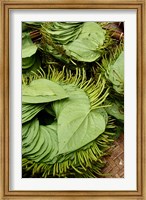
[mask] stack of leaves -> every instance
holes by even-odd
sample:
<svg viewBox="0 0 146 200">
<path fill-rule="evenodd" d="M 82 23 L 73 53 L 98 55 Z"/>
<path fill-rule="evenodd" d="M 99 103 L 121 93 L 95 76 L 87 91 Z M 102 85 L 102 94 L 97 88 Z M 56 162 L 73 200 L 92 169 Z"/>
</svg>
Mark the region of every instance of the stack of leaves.
<svg viewBox="0 0 146 200">
<path fill-rule="evenodd" d="M 22 67 L 23 73 L 29 72 L 31 71 L 35 71 L 41 67 L 41 64 L 38 53 L 37 54 L 38 46 L 38 45 L 33 43 L 30 36 L 29 32 L 23 32 L 22 37 Z"/>
<path fill-rule="evenodd" d="M 109 99 L 105 101 L 105 104 L 110 104 L 111 106 L 105 109 L 109 115 L 115 116 L 114 117 L 122 122 L 124 122 L 124 53 L 123 44 L 121 44 L 115 48 L 113 52 L 112 50 L 107 57 L 107 55 L 102 58 L 102 61 L 100 66 L 101 68 L 101 74 L 106 78 L 108 85 L 112 86 L 112 90 L 108 98 Z"/>
<path fill-rule="evenodd" d="M 22 92 L 22 100 L 23 104 L 22 109 L 22 117 L 23 127 L 22 131 L 23 157 L 23 165 L 28 171 L 29 161 L 34 162 L 31 166 L 33 169 L 33 174 L 41 171 L 44 166 L 47 166 L 43 177 L 51 175 L 58 176 L 60 177 L 66 175 L 65 173 L 69 173 L 71 169 L 73 170 L 72 175 L 78 173 L 81 175 L 88 170 L 90 174 L 94 177 L 94 173 L 92 174 L 92 164 L 97 160 L 97 169 L 100 158 L 104 153 L 98 146 L 95 141 L 99 135 L 100 135 L 105 131 L 108 121 L 108 116 L 105 110 L 101 105 L 108 95 L 109 88 L 105 88 L 105 80 L 100 77 L 99 78 L 96 84 L 92 78 L 90 80 L 86 80 L 86 75 L 85 70 L 81 70 L 77 69 L 75 76 L 70 71 L 66 71 L 66 76 L 64 76 L 64 71 L 53 70 L 47 79 L 43 77 L 32 81 L 27 85 L 23 84 Z M 43 119 L 43 125 L 40 119 L 44 115 L 47 119 Z M 101 147 L 105 145 L 106 148 L 105 142 L 101 142 Z M 61 167 L 61 172 L 57 169 Z M 96 174 L 100 173 L 98 169 Z M 108 138 L 108 132 L 106 136 Z"/>
<path fill-rule="evenodd" d="M 68 62 L 71 60 L 75 60 L 85 62 L 92 62 L 98 59 L 101 55 L 103 46 L 105 39 L 105 32 L 100 25 L 94 22 L 76 23 L 77 22 L 69 23 L 53 22 L 55 23 L 45 23 L 42 27 L 41 32 L 43 36 L 44 41 L 42 47 L 46 50 L 44 51 L 48 52 L 54 56 L 54 57 L 59 59 Z"/>
<path fill-rule="evenodd" d="M 124 113 L 119 111 L 123 105 L 123 93 L 124 89 L 123 84 L 123 70 L 124 66 L 123 61 L 123 50 L 120 45 L 107 53 L 108 39 L 106 30 L 102 28 L 102 24 L 94 22 L 48 22 L 46 23 L 33 23 L 28 26 L 33 25 L 42 34 L 42 38 L 39 44 L 35 44 L 31 38 L 28 30 L 23 33 L 22 52 L 22 66 L 23 70 L 22 85 L 22 157 L 23 177 L 78 177 L 76 178 L 100 177 L 104 175 L 100 172 L 104 164 L 101 157 L 105 156 L 113 141 L 119 125 L 115 120 L 118 120 L 123 128 Z M 111 39 L 110 48 L 113 43 L 117 46 L 118 42 Z M 35 66 L 33 62 L 39 56 L 39 61 Z M 72 62 L 77 67 L 74 69 L 70 68 Z M 62 67 L 62 60 L 67 65 Z M 89 70 L 90 61 L 92 64 Z"/>
</svg>

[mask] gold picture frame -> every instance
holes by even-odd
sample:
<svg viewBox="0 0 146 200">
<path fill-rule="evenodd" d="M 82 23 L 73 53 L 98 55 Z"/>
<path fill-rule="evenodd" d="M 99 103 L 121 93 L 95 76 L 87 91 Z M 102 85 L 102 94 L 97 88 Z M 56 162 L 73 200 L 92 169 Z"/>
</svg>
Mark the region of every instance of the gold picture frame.
<svg viewBox="0 0 146 200">
<path fill-rule="evenodd" d="M 58 199 L 62 200 L 69 199 L 113 199 L 134 199 L 141 200 L 146 198 L 146 182 L 145 184 L 146 176 L 145 170 L 146 166 L 146 155 L 144 146 L 146 145 L 145 135 L 145 118 L 146 104 L 145 100 L 146 94 L 145 89 L 145 85 L 146 67 L 145 69 L 146 60 L 145 56 L 146 50 L 146 32 L 144 24 L 145 18 L 145 0 L 127 0 L 129 1 L 121 0 L 122 1 L 114 0 L 98 0 L 100 1 L 94 0 L 90 1 L 86 0 L 84 1 L 78 0 L 74 1 L 70 0 L 56 0 L 52 1 L 44 0 L 40 1 L 36 0 L 12 0 L 4 1 L 6 0 L 1 0 L 1 19 L 0 48 L 1 52 L 0 53 L 1 57 L 0 62 L 1 62 L 0 69 L 0 118 L 1 131 L 0 136 L 0 176 L 0 199 L 4 199 L 8 200 L 13 199 L 47 199 Z M 9 136 L 9 41 L 9 10 L 16 9 L 94 9 L 136 9 L 137 11 L 137 79 L 137 147 L 137 191 L 74 191 L 34 191 L 9 191 L 9 143 L 10 143 Z"/>
</svg>

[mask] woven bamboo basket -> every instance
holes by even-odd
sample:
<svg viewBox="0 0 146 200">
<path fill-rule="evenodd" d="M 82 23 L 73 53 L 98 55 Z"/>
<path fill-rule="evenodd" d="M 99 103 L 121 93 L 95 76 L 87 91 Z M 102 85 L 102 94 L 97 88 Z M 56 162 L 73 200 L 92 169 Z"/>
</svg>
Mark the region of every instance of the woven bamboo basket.
<svg viewBox="0 0 146 200">
<path fill-rule="evenodd" d="M 106 166 L 103 170 L 103 174 L 104 173 L 108 174 L 108 176 L 104 178 L 124 178 L 124 134 L 121 134 L 119 138 L 116 140 L 115 140 L 113 145 L 109 150 L 109 155 L 104 158 L 105 164 L 106 162 Z"/>
</svg>

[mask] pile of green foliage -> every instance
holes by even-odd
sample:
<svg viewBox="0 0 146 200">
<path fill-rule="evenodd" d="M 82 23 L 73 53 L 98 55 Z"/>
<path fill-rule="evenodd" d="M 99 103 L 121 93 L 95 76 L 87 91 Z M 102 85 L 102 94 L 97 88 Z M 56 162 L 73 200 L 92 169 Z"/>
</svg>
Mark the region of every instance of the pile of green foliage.
<svg viewBox="0 0 146 200">
<path fill-rule="evenodd" d="M 123 130 L 124 123 L 124 39 L 112 37 L 116 30 L 115 28 L 110 30 L 106 28 L 109 23 L 89 22 L 23 22 L 22 27 L 22 159 L 23 177 L 58 178 L 68 177 L 77 178 L 103 177 L 102 170 L 104 166 L 103 157 L 108 154 L 107 151 L 111 146 L 113 142 Z M 119 25 L 117 27 L 117 34 L 119 30 Z"/>
</svg>

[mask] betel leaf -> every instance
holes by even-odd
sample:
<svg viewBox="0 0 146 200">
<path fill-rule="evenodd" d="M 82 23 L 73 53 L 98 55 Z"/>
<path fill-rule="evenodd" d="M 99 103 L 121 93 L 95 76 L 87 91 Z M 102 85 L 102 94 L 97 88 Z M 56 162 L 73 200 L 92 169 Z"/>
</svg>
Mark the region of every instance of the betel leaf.
<svg viewBox="0 0 146 200">
<path fill-rule="evenodd" d="M 88 107 L 89 105 L 89 99 L 87 95 L 85 94 L 83 90 L 75 88 L 77 87 L 72 84 L 67 84 L 69 85 L 62 85 L 63 88 L 66 92 L 69 98 L 65 100 L 63 100 L 59 102 L 54 102 L 52 106 L 52 107 L 55 112 L 57 118 L 58 118 L 61 111 L 67 106 L 71 104 L 77 103 L 76 102 L 77 99 L 79 104 L 80 101 L 80 105 L 82 102 L 82 104 L 86 104 L 87 100 L 88 102 Z M 84 94 L 84 99 L 83 97 Z"/>
<path fill-rule="evenodd" d="M 54 25 L 52 27 L 54 28 L 51 30 L 58 30 L 56 29 L 66 30 L 74 28 L 75 30 L 79 27 L 82 26 L 83 23 L 81 22 L 53 22 L 52 24 Z"/>
<path fill-rule="evenodd" d="M 84 91 L 71 85 L 69 86 L 64 88 L 69 92 L 69 99 L 62 101 L 58 102 L 54 102 L 54 104 L 53 105 L 58 117 L 57 124 L 58 122 L 57 134 L 58 132 L 59 154 L 65 153 L 69 153 L 78 149 L 82 147 L 97 138 L 100 134 L 104 132 L 106 126 L 106 122 L 105 118 L 102 113 L 101 115 L 101 110 L 96 109 L 91 111 L 90 108 L 90 103 L 88 97 Z"/>
<path fill-rule="evenodd" d="M 98 111 L 104 118 L 107 125 L 109 118 L 108 120 L 108 116 L 105 108 L 98 108 Z M 108 105 L 107 103 L 106 105 Z"/>
<path fill-rule="evenodd" d="M 58 144 L 57 129 L 57 123 L 55 122 L 50 125 L 43 127 L 46 128 L 46 135 L 48 138 L 47 140 L 48 144 L 48 148 L 51 147 L 51 150 L 48 154 L 47 151 L 48 152 L 46 149 L 46 153 L 47 153 L 45 157 L 44 155 L 43 158 L 41 161 L 43 162 L 52 164 L 52 163 L 56 162 L 57 158 L 58 150 Z M 50 137 L 50 141 L 49 139 Z"/>
<path fill-rule="evenodd" d="M 25 103 L 46 103 L 62 99 L 67 98 L 68 96 L 64 89 L 58 84 L 46 79 L 36 79 L 38 80 L 34 80 L 29 84 L 31 85 L 22 85 L 22 102 Z"/>
<path fill-rule="evenodd" d="M 82 23 L 74 23 L 58 22 L 55 22 L 51 23 L 46 23 L 42 26 L 42 30 L 43 36 L 45 32 L 48 36 L 52 37 L 51 38 L 54 42 L 55 43 L 62 44 L 66 44 L 76 39 L 81 31 L 81 29 Z"/>
<path fill-rule="evenodd" d="M 35 54 L 32 56 L 31 57 L 25 58 L 22 59 L 22 70 L 23 68 L 22 72 L 23 74 L 27 74 L 31 73 L 29 74 L 36 72 L 37 72 L 37 70 L 41 68 L 41 59 L 39 55 L 40 54 L 35 53 L 37 54 Z M 33 57 L 34 59 L 34 61 L 31 61 L 31 58 Z M 30 64 L 29 62 L 30 60 Z"/>
<path fill-rule="evenodd" d="M 36 44 L 33 43 L 30 37 L 29 33 L 27 33 L 23 35 L 22 42 L 22 58 L 25 58 L 30 57 L 34 54 L 36 53 L 37 49 L 38 48 Z"/>
<path fill-rule="evenodd" d="M 61 53 L 56 49 L 50 45 L 49 46 L 46 42 L 45 47 L 45 51 L 50 54 L 55 58 L 58 59 L 63 62 L 68 63 L 69 63 L 69 57 L 67 57 L 63 55 L 61 54 L 63 53 Z"/>
<path fill-rule="evenodd" d="M 102 46 L 104 42 L 105 38 L 105 30 L 102 29 L 100 25 L 94 22 L 85 22 L 83 26 L 82 25 L 82 30 L 77 39 L 76 39 L 68 44 L 64 45 L 64 49 L 66 50 L 66 54 L 70 56 L 74 59 L 80 61 L 88 62 L 92 62 L 99 58 L 101 54 L 100 50 L 100 46 Z"/>
<path fill-rule="evenodd" d="M 58 147 L 57 130 L 57 125 L 56 123 L 52 123 L 51 125 L 46 126 L 40 125 L 39 127 L 39 120 L 36 118 L 34 118 L 34 119 L 27 123 L 23 125 L 22 131 L 23 137 L 23 142 L 22 140 L 23 147 L 22 152 L 23 156 L 27 157 L 28 158 L 37 162 L 41 161 L 45 163 L 51 163 L 57 160 L 53 158 L 57 155 L 58 151 Z"/>
<path fill-rule="evenodd" d="M 63 62 L 63 57 L 69 57 L 72 59 L 79 61 L 88 62 L 92 62 L 99 58 L 101 55 L 101 47 L 102 47 L 105 40 L 105 35 L 106 31 L 102 29 L 102 27 L 98 24 L 94 22 L 75 23 L 75 22 L 71 23 L 67 23 L 63 22 L 61 23 L 56 22 L 52 23 L 47 23 L 43 25 L 41 30 L 43 38 L 44 38 L 49 45 L 45 44 L 45 48 L 44 49 L 56 58 L 62 60 Z M 62 48 L 61 52 L 60 48 Z"/>
<path fill-rule="evenodd" d="M 89 38 L 87 37 L 91 38 L 92 42 L 94 41 L 95 43 L 97 42 L 96 46 L 97 45 L 103 45 L 103 43 L 105 39 L 105 35 L 106 31 L 102 29 L 102 27 L 98 24 L 94 22 L 85 22 L 83 26 L 82 31 L 78 38 L 80 39 L 83 38 Z"/>
<path fill-rule="evenodd" d="M 67 107 L 61 114 L 58 120 L 58 130 L 59 150 L 59 154 L 64 153 L 68 153 L 76 150 L 82 147 L 97 138 L 100 134 L 104 132 L 106 125 L 104 117 L 97 111 L 99 110 L 93 110 L 89 112 L 86 111 L 81 109 L 77 106 L 75 105 L 70 106 L 72 107 Z M 75 112 L 71 115 L 70 115 L 69 111 L 72 111 L 72 109 L 76 109 L 76 108 L 81 111 Z M 66 122 L 63 121 L 63 118 L 66 114 Z"/>
<path fill-rule="evenodd" d="M 38 105 L 34 104 L 22 104 L 22 123 L 24 123 L 31 120 L 32 119 L 42 110 L 44 109 L 45 105 L 46 104 L 36 104 Z"/>
<path fill-rule="evenodd" d="M 123 50 L 115 61 L 109 68 L 109 72 L 108 72 L 109 74 L 108 79 L 113 83 L 113 87 L 118 93 L 123 94 L 124 92 L 124 53 Z"/>
<path fill-rule="evenodd" d="M 101 54 L 96 48 L 94 43 L 92 46 L 92 42 L 91 44 L 90 39 L 86 38 L 88 39 L 79 39 L 75 40 L 71 45 L 71 43 L 66 46 L 64 46 L 64 49 L 66 49 L 66 54 L 76 60 L 86 62 L 92 62 L 99 58 Z M 88 44 L 90 44 L 90 48 L 89 46 Z"/>
<path fill-rule="evenodd" d="M 112 105 L 109 107 L 105 108 L 108 114 L 114 116 L 116 119 L 121 120 L 123 121 L 124 119 L 124 107 L 122 103 L 121 105 L 119 101 L 114 101 L 114 102 L 110 100 L 106 100 L 105 103 L 105 104 Z"/>
<path fill-rule="evenodd" d="M 26 58 L 22 58 L 22 69 L 28 69 L 29 68 L 34 64 L 35 60 L 35 56 L 33 55 L 31 56 Z"/>
<path fill-rule="evenodd" d="M 30 124 L 29 122 L 29 127 L 28 125 L 28 124 L 27 124 L 22 127 L 23 141 L 22 140 L 23 147 L 27 147 L 30 146 L 32 142 L 33 142 L 35 138 L 38 133 L 39 127 L 39 122 L 38 120 L 34 118 L 35 119 L 31 120 Z M 25 130 L 26 136 L 25 138 L 24 136 L 24 132 L 23 128 L 24 130 L 26 126 L 28 129 L 27 133 Z"/>
</svg>

